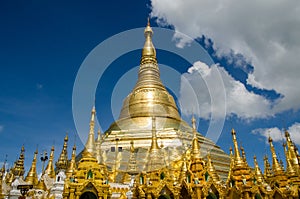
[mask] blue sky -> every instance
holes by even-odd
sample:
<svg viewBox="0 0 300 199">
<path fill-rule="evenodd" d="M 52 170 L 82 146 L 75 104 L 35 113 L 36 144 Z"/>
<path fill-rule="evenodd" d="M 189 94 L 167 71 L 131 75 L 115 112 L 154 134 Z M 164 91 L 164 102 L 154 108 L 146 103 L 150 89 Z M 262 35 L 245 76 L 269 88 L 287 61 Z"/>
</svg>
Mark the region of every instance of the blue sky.
<svg viewBox="0 0 300 199">
<path fill-rule="evenodd" d="M 145 26 L 146 20 L 151 12 L 151 26 L 168 27 L 184 33 L 197 40 L 208 53 L 216 65 L 202 61 L 203 57 L 199 51 L 199 62 L 189 63 L 175 54 L 161 50 L 157 51 L 159 64 L 171 66 L 180 74 L 176 81 L 168 80 L 169 76 L 162 74 L 163 81 L 171 82 L 166 85 L 170 88 L 176 88 L 179 95 L 175 95 L 178 104 L 182 103 L 181 114 L 188 122 L 195 107 L 189 105 L 193 103 L 179 94 L 190 92 L 182 80 L 183 76 L 189 80 L 197 94 L 200 110 L 194 114 L 199 118 L 198 130 L 205 135 L 210 123 L 211 109 L 210 98 L 215 93 L 207 93 L 207 86 L 199 86 L 200 82 L 209 82 L 212 89 L 217 90 L 219 86 L 214 84 L 214 70 L 218 70 L 223 79 L 226 96 L 226 102 L 215 104 L 214 115 L 222 117 L 217 108 L 223 104 L 226 108 L 226 119 L 217 143 L 226 153 L 232 145 L 230 130 L 233 126 L 237 130 L 238 139 L 245 149 L 249 164 L 253 165 L 252 156 L 256 154 L 261 163 L 263 154 L 270 154 L 265 136 L 273 135 L 279 157 L 283 159 L 283 151 L 281 145 L 281 129 L 285 127 L 289 129 L 297 144 L 300 144 L 299 102 L 300 93 L 297 89 L 299 70 L 293 53 L 299 52 L 300 46 L 297 34 L 300 20 L 298 15 L 291 11 L 289 16 L 273 18 L 274 12 L 278 9 L 288 10 L 297 6 L 287 3 L 283 6 L 281 1 L 274 5 L 274 11 L 270 10 L 267 5 L 262 4 L 239 5 L 234 0 L 230 0 L 227 7 L 216 0 L 214 6 L 204 1 L 196 1 L 190 0 L 185 3 L 179 1 L 170 7 L 165 0 L 157 1 L 136 1 L 129 3 L 125 1 L 111 2 L 90 1 L 86 3 L 79 1 L 51 1 L 46 2 L 36 1 L 12 1 L 0 3 L 0 129 L 0 162 L 4 161 L 6 153 L 10 166 L 19 155 L 21 144 L 25 144 L 26 154 L 26 166 L 30 165 L 35 149 L 50 151 L 50 147 L 54 144 L 57 158 L 62 146 L 63 139 L 67 131 L 70 139 L 69 145 L 74 145 L 76 132 L 72 112 L 72 92 L 78 70 L 89 53 L 99 44 L 112 36 L 124 31 Z M 136 50 L 121 56 L 110 65 L 101 78 L 100 83 L 96 93 L 97 117 L 103 131 L 107 129 L 114 118 L 110 102 L 114 87 L 123 75 L 139 64 L 140 51 Z M 188 48 L 190 41 L 185 40 L 179 35 L 174 35 L 173 41 L 177 41 L 178 48 Z M 76 143 L 79 149 L 83 148 L 77 134 Z M 253 13 L 239 11 L 247 10 L 246 7 L 251 8 Z M 86 134 L 88 131 L 88 123 L 86 123 Z M 208 105 L 202 104 L 208 99 Z M 243 24 L 248 24 L 246 29 Z M 128 86 L 128 91 L 133 87 Z M 233 13 L 228 15 L 223 13 Z"/>
</svg>

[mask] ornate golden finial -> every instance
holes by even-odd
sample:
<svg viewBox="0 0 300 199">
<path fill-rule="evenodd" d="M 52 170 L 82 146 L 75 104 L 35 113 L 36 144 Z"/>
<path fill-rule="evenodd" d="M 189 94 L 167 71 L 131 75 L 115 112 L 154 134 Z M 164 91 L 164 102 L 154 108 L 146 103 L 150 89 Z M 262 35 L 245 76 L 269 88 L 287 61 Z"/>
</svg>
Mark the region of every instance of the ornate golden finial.
<svg viewBox="0 0 300 199">
<path fill-rule="evenodd" d="M 158 169 L 160 169 L 165 166 L 165 160 L 161 150 L 160 149 L 158 145 L 156 134 L 156 118 L 154 117 L 152 117 L 152 138 L 151 145 L 148 157 L 148 160 L 146 165 L 147 169 L 145 170 L 150 171 L 152 171 Z"/>
<path fill-rule="evenodd" d="M 36 168 L 37 158 L 38 151 L 37 149 L 34 153 L 34 157 L 32 162 L 31 167 L 25 179 L 25 183 L 26 182 L 35 186 L 36 185 L 38 184 L 38 180 Z"/>
<path fill-rule="evenodd" d="M 220 180 L 220 179 L 211 160 L 211 157 L 209 153 L 207 156 L 207 170 L 209 174 L 212 178 L 214 182 L 219 182 Z"/>
<path fill-rule="evenodd" d="M 72 155 L 70 163 L 66 172 L 66 176 L 69 178 L 75 173 L 76 169 L 76 145 L 74 144 L 72 151 Z"/>
<path fill-rule="evenodd" d="M 5 173 L 6 169 L 7 155 L 6 153 L 5 159 L 3 163 L 3 165 L 0 172 L 3 174 Z"/>
<path fill-rule="evenodd" d="M 102 141 L 101 133 L 100 129 L 98 129 L 97 134 L 97 141 L 101 143 Z"/>
<path fill-rule="evenodd" d="M 47 167 L 46 168 L 44 172 L 45 175 L 46 173 L 49 177 L 54 179 L 55 177 L 55 172 L 53 164 L 54 154 L 54 146 L 52 146 L 50 156 Z"/>
<path fill-rule="evenodd" d="M 147 26 L 151 27 L 150 26 L 150 17 L 148 17 L 147 20 Z"/>
<path fill-rule="evenodd" d="M 152 140 L 150 149 L 150 153 L 153 152 L 155 152 L 159 150 L 160 149 L 158 145 L 156 134 L 156 121 L 155 117 L 152 117 Z"/>
<path fill-rule="evenodd" d="M 295 147 L 290 137 L 290 135 L 288 131 L 286 129 L 285 133 L 287 148 L 287 155 L 290 160 L 292 165 L 296 170 L 300 170 L 299 167 L 299 163 Z"/>
<path fill-rule="evenodd" d="M 272 176 L 272 172 L 270 164 L 267 156 L 265 154 L 264 159 L 264 176 L 266 179 L 270 179 Z"/>
<path fill-rule="evenodd" d="M 96 113 L 95 106 L 93 106 L 91 113 L 90 128 L 88 137 L 87 141 L 85 145 L 85 149 L 90 153 L 93 155 L 96 155 L 95 150 L 95 144 L 94 131 L 95 121 L 95 117 Z"/>
<path fill-rule="evenodd" d="M 243 160 L 240 155 L 238 144 L 236 137 L 236 133 L 234 129 L 232 128 L 231 134 L 232 134 L 233 141 L 234 145 L 234 155 L 235 165 L 241 165 L 243 164 Z"/>
<path fill-rule="evenodd" d="M 271 137 L 270 136 L 268 140 L 269 142 L 272 155 L 272 169 L 275 175 L 279 173 L 282 173 L 283 172 L 282 168 L 279 163 L 277 157 L 274 146 L 273 145 L 273 141 Z"/>
<path fill-rule="evenodd" d="M 283 143 L 284 152 L 286 157 L 286 171 L 288 175 L 288 176 L 292 176 L 296 175 L 296 172 L 293 167 L 291 163 L 291 161 L 289 157 L 288 152 L 286 149 L 286 145 L 287 144 Z"/>
<path fill-rule="evenodd" d="M 25 171 L 24 168 L 24 161 L 25 157 L 24 155 L 25 151 L 24 144 L 21 149 L 21 152 L 18 160 L 14 163 L 14 167 L 12 168 L 12 172 L 14 176 L 23 176 Z"/>
<path fill-rule="evenodd" d="M 132 139 L 130 142 L 130 154 L 128 166 L 127 173 L 128 171 L 129 175 L 136 175 L 138 173 L 137 170 L 136 156 L 135 152 L 134 143 Z"/>
<path fill-rule="evenodd" d="M 101 148 L 102 140 L 101 133 L 99 129 L 97 133 L 98 134 L 96 142 L 96 158 L 99 164 L 101 164 L 103 161 Z"/>
<path fill-rule="evenodd" d="M 152 37 L 153 33 L 152 29 L 150 25 L 150 20 L 148 20 L 147 25 L 144 31 L 145 41 L 144 48 L 143 46 L 142 53 L 141 64 L 148 63 L 157 63 L 156 56 L 156 51 L 154 46 L 152 42 Z"/>
<path fill-rule="evenodd" d="M 68 138 L 68 134 L 66 132 L 66 135 L 64 139 L 64 144 L 60 155 L 58 159 L 58 160 L 55 165 L 56 165 L 56 169 L 57 171 L 62 170 L 66 170 L 68 166 L 68 162 L 67 147 Z"/>
<path fill-rule="evenodd" d="M 245 152 L 244 147 L 241 146 L 240 148 L 242 152 L 242 157 L 245 164 L 248 165 Z"/>
<path fill-rule="evenodd" d="M 199 158 L 197 159 L 201 158 L 200 153 L 200 147 L 199 142 L 197 136 L 196 123 L 196 121 L 193 115 L 192 119 L 193 133 L 193 137 L 194 135 L 192 142 L 192 149 L 193 157 L 195 158 Z"/>
<path fill-rule="evenodd" d="M 234 166 L 234 156 L 232 147 L 230 146 L 229 150 L 230 152 L 230 165 L 228 174 L 227 178 L 226 183 L 228 186 L 231 182 L 231 178 Z"/>
<path fill-rule="evenodd" d="M 186 157 L 183 157 L 183 162 L 182 163 L 180 177 L 180 181 L 184 181 L 182 180 L 186 179 L 186 173 L 188 169 L 187 166 L 187 162 Z"/>
<path fill-rule="evenodd" d="M 254 169 L 255 173 L 255 177 L 259 185 L 260 184 L 264 181 L 263 175 L 260 168 L 259 167 L 256 156 L 254 156 L 254 164 L 255 168 Z"/>
</svg>

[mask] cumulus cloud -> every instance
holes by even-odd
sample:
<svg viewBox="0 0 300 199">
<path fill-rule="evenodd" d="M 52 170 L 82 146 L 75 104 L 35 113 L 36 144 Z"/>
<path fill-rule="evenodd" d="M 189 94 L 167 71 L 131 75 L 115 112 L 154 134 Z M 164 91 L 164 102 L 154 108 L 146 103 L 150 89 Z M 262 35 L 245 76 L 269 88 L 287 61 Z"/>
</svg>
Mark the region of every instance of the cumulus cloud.
<svg viewBox="0 0 300 199">
<path fill-rule="evenodd" d="M 234 79 L 224 68 L 217 65 L 208 66 L 204 63 L 197 61 L 193 66 L 188 69 L 188 72 L 183 74 L 181 78 L 180 97 L 179 99 L 182 113 L 186 115 L 195 114 L 202 118 L 209 119 L 213 113 L 216 118 L 233 115 L 233 114 L 245 119 L 251 119 L 259 117 L 267 117 L 272 115 L 271 103 L 265 98 L 250 91 L 248 91 L 242 83 Z"/>
<path fill-rule="evenodd" d="M 167 0 L 152 0 L 152 16 L 157 17 L 158 21 L 161 25 L 173 25 L 175 29 L 188 35 L 194 38 L 200 37 L 203 35 L 213 40 L 214 46 L 217 56 L 224 57 L 230 56 L 232 52 L 236 54 L 241 54 L 245 57 L 246 61 L 252 64 L 254 68 L 253 72 L 248 77 L 247 83 L 258 88 L 270 90 L 274 90 L 282 96 L 278 101 L 273 110 L 278 113 L 290 109 L 298 110 L 300 107 L 300 91 L 296 85 L 300 85 L 300 70 L 298 58 L 300 54 L 300 41 L 299 37 L 300 33 L 300 2 L 296 0 L 273 0 L 255 1 L 221 0 L 179 0 L 175 1 Z M 182 39 L 179 34 L 175 34 L 179 47 L 183 47 L 188 41 Z M 236 89 L 244 89 L 240 86 L 236 85 Z M 260 97 L 250 93 L 255 99 Z"/>
<path fill-rule="evenodd" d="M 261 128 L 253 130 L 252 131 L 253 134 L 256 134 L 261 136 L 265 138 L 266 143 L 268 143 L 268 141 L 269 135 L 271 137 L 274 142 L 282 142 L 282 141 L 284 137 L 282 133 L 282 132 L 283 131 L 276 127 L 272 127 L 274 128 Z"/>
<path fill-rule="evenodd" d="M 252 131 L 253 134 L 257 134 L 262 136 L 266 138 L 266 143 L 267 141 L 269 136 L 271 136 L 274 142 L 282 142 L 282 141 L 284 137 L 284 133 L 283 135 L 284 130 L 277 127 L 274 127 L 270 128 L 262 128 L 256 129 Z M 287 129 L 290 134 L 292 141 L 299 145 L 300 145 L 300 123 L 297 122 L 295 123 Z"/>
</svg>

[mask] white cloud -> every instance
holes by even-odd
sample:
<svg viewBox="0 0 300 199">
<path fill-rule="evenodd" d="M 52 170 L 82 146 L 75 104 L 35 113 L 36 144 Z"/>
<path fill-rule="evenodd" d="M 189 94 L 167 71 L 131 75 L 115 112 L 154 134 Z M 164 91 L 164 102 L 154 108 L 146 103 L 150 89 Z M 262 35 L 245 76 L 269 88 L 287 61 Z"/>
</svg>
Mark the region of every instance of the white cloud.
<svg viewBox="0 0 300 199">
<path fill-rule="evenodd" d="M 4 127 L 3 125 L 0 125 L 0 133 L 3 131 Z"/>
<path fill-rule="evenodd" d="M 214 48 L 219 56 L 228 56 L 231 49 L 236 53 L 240 53 L 245 56 L 248 62 L 251 62 L 254 67 L 253 74 L 250 75 L 247 82 L 256 87 L 270 90 L 274 90 L 284 96 L 279 99 L 274 109 L 275 113 L 290 109 L 300 109 L 300 91 L 296 85 L 300 85 L 300 70 L 298 58 L 300 54 L 300 1 L 294 0 L 275 0 L 253 1 L 223 0 L 179 0 L 175 1 L 167 0 L 152 0 L 152 16 L 158 17 L 162 24 L 170 24 L 174 26 L 176 30 L 184 33 L 194 38 L 204 35 L 214 41 Z M 182 47 L 188 41 L 180 40 L 180 34 L 175 35 L 179 41 L 179 46 Z"/>
<path fill-rule="evenodd" d="M 267 144 L 268 142 L 269 135 L 272 138 L 273 142 L 282 142 L 284 137 L 282 133 L 282 132 L 283 131 L 276 127 L 272 127 L 274 128 L 261 128 L 253 130 L 252 131 L 253 134 L 261 135 L 261 136 L 266 138 L 265 140 Z"/>
<path fill-rule="evenodd" d="M 188 72 L 183 74 L 181 80 L 180 97 L 179 99 L 182 113 L 186 115 L 195 114 L 208 120 L 213 113 L 217 118 L 235 114 L 244 119 L 251 119 L 259 117 L 267 117 L 272 115 L 271 103 L 263 97 L 247 90 L 241 82 L 237 81 L 231 76 L 228 73 L 224 68 L 217 65 L 208 66 L 204 63 L 197 61 L 193 66 L 188 69 Z M 217 80 L 221 78 L 222 82 Z"/>
<path fill-rule="evenodd" d="M 297 122 L 295 123 L 291 126 L 288 128 L 288 132 L 290 133 L 291 138 L 296 144 L 300 145 L 300 123 Z"/>
<path fill-rule="evenodd" d="M 284 130 L 280 129 L 277 127 L 273 127 L 271 128 L 264 128 L 256 129 L 252 131 L 253 134 L 257 134 L 262 136 L 266 138 L 266 143 L 268 138 L 270 136 L 271 136 L 274 142 L 282 142 L 282 141 L 284 138 L 284 133 L 283 135 Z M 299 145 L 300 145 L 300 123 L 297 122 L 295 123 L 287 129 L 290 134 L 292 141 Z"/>
</svg>

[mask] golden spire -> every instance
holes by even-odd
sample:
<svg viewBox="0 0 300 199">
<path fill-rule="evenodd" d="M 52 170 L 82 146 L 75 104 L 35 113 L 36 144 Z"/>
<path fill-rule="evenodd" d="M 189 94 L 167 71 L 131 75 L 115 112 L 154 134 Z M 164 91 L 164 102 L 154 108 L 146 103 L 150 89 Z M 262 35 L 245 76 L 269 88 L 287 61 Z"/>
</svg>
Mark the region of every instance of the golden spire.
<svg viewBox="0 0 300 199">
<path fill-rule="evenodd" d="M 227 179 L 226 184 L 229 184 L 231 180 L 232 171 L 234 166 L 234 156 L 232 147 L 230 147 L 229 151 L 230 149 L 230 166 Z"/>
<path fill-rule="evenodd" d="M 192 153 L 194 158 L 201 158 L 200 153 L 200 147 L 197 136 L 196 124 L 196 120 L 194 116 L 193 115 L 192 120 L 193 133 L 192 148 Z"/>
<path fill-rule="evenodd" d="M 37 186 L 38 180 L 36 168 L 37 158 L 38 151 L 37 149 L 34 153 L 34 157 L 32 162 L 31 167 L 25 179 L 25 182 L 27 182 L 35 186 L 36 184 Z"/>
<path fill-rule="evenodd" d="M 295 148 L 295 147 L 290 137 L 290 135 L 288 131 L 286 129 L 285 134 L 287 145 L 287 154 L 290 160 L 293 167 L 297 170 L 299 170 L 299 163 Z"/>
<path fill-rule="evenodd" d="M 162 168 L 165 164 L 164 155 L 163 157 L 162 150 L 161 152 L 157 142 L 156 131 L 156 118 L 154 117 L 152 117 L 152 138 L 151 145 L 148 158 L 147 167 L 147 171 L 151 171 Z"/>
<path fill-rule="evenodd" d="M 217 173 L 216 172 L 215 168 L 211 160 L 211 157 L 209 153 L 207 156 L 207 170 L 210 175 L 212 178 L 214 182 L 219 182 L 220 180 L 220 179 Z"/>
<path fill-rule="evenodd" d="M 278 174 L 278 173 L 283 171 L 282 168 L 279 163 L 277 157 L 274 146 L 273 147 L 273 142 L 271 137 L 269 137 L 269 142 L 272 155 L 272 169 L 275 175 Z"/>
<path fill-rule="evenodd" d="M 269 161 L 267 156 L 264 156 L 264 175 L 266 179 L 270 179 L 268 178 L 272 177 L 272 172 Z"/>
<path fill-rule="evenodd" d="M 158 124 L 162 124 L 167 127 L 167 128 L 171 127 L 176 128 L 182 125 L 181 119 L 174 99 L 167 90 L 161 81 L 159 69 L 156 58 L 156 52 L 152 42 L 152 38 L 153 32 L 149 22 L 144 32 L 145 38 L 145 42 L 142 53 L 137 82 L 132 92 L 128 95 L 124 101 L 119 118 L 110 128 L 109 131 L 123 129 L 128 129 L 132 128 L 139 129 L 143 128 L 144 124 L 149 122 L 152 116 L 157 117 Z M 151 126 L 147 129 L 150 130 Z M 162 123 L 162 117 L 164 122 Z"/>
<path fill-rule="evenodd" d="M 14 176 L 23 176 L 25 171 L 24 168 L 24 157 L 25 159 L 24 155 L 25 151 L 24 144 L 21 149 L 21 152 L 19 158 L 15 163 L 13 169 L 12 167 L 12 172 Z"/>
<path fill-rule="evenodd" d="M 241 165 L 243 164 L 243 160 L 240 155 L 238 144 L 236 137 L 236 133 L 234 129 L 232 128 L 231 134 L 232 134 L 233 141 L 234 145 L 234 159 L 235 165 Z"/>
<path fill-rule="evenodd" d="M 246 161 L 246 156 L 244 148 L 241 146 L 240 149 L 242 153 L 242 157 L 245 163 Z"/>
<path fill-rule="evenodd" d="M 154 46 L 152 42 L 152 38 L 153 32 L 151 27 L 150 26 L 150 21 L 148 17 L 148 22 L 146 27 L 144 31 L 145 39 L 146 39 L 145 42 L 144 46 L 142 50 L 142 53 L 141 64 L 143 64 L 148 61 L 157 63 L 156 58 L 156 51 Z"/>
<path fill-rule="evenodd" d="M 136 157 L 134 145 L 134 142 L 132 141 L 130 141 L 130 154 L 128 167 L 127 171 L 128 169 L 127 173 L 128 171 L 129 175 L 136 175 L 138 172 L 137 173 Z"/>
<path fill-rule="evenodd" d="M 42 190 L 46 191 L 47 189 L 43 178 L 42 176 L 38 183 L 36 187 L 36 189 Z"/>
<path fill-rule="evenodd" d="M 98 134 L 96 142 L 96 158 L 99 164 L 101 164 L 103 160 L 102 156 L 101 145 L 102 142 L 101 133 L 99 129 L 97 133 Z"/>
<path fill-rule="evenodd" d="M 184 181 L 182 180 L 186 179 L 186 175 L 187 169 L 188 171 L 186 158 L 184 155 L 183 160 L 183 162 L 182 163 L 180 177 L 180 181 Z"/>
<path fill-rule="evenodd" d="M 48 164 L 44 172 L 44 174 L 46 174 L 51 178 L 55 178 L 55 172 L 53 164 L 54 154 L 54 146 L 52 146 L 49 160 Z"/>
<path fill-rule="evenodd" d="M 156 152 L 160 149 L 157 142 L 156 131 L 156 121 L 155 117 L 152 117 L 152 140 L 150 149 L 150 153 Z"/>
<path fill-rule="evenodd" d="M 85 145 L 85 149 L 90 153 L 93 155 L 95 155 L 95 144 L 94 131 L 95 121 L 95 117 L 96 113 L 95 106 L 93 106 L 91 114 L 90 127 L 89 133 L 87 141 Z"/>
<path fill-rule="evenodd" d="M 258 183 L 261 184 L 263 181 L 263 175 L 260 168 L 259 167 L 256 156 L 254 156 L 254 164 L 255 168 L 254 166 L 255 177 Z"/>
<path fill-rule="evenodd" d="M 296 175 L 296 173 L 291 163 L 291 161 L 289 157 L 288 152 L 286 149 L 286 145 L 287 144 L 283 143 L 284 152 L 286 157 L 286 171 L 288 175 L 288 176 L 292 176 Z"/>
<path fill-rule="evenodd" d="M 74 144 L 72 151 L 72 155 L 70 163 L 66 172 L 66 176 L 69 178 L 75 173 L 76 169 L 76 145 Z"/>
<path fill-rule="evenodd" d="M 67 148 L 68 136 L 67 133 L 64 139 L 64 143 L 63 148 L 59 157 L 58 160 L 55 165 L 56 165 L 56 169 L 57 171 L 62 170 L 66 170 L 68 166 L 68 161 Z"/>
</svg>

